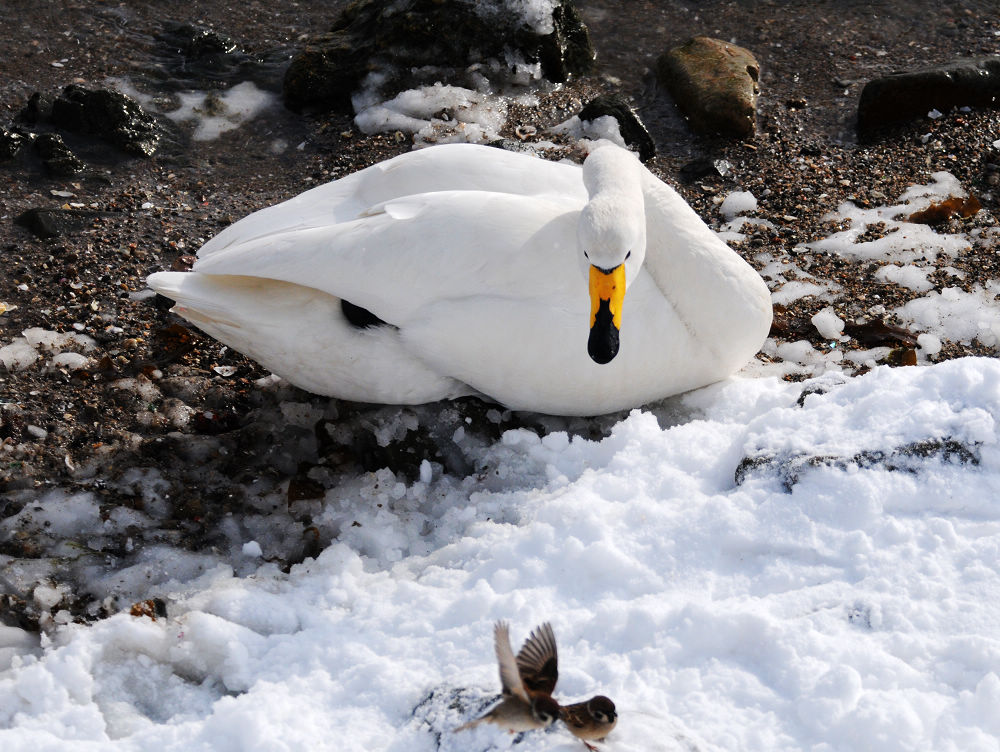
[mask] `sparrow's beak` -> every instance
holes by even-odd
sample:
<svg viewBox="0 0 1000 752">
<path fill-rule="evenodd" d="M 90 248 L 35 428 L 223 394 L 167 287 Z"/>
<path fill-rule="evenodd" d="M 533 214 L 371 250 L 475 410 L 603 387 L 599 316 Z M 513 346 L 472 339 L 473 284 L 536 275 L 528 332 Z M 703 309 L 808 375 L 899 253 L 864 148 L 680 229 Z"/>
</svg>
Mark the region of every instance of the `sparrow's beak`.
<svg viewBox="0 0 1000 752">
<path fill-rule="evenodd" d="M 591 264 L 589 276 L 589 287 L 591 302 L 591 316 L 588 352 L 591 358 L 598 364 L 606 364 L 616 356 L 619 348 L 619 334 L 621 323 L 621 314 L 625 290 L 625 269 L 623 263 L 612 269 L 603 269 Z"/>
</svg>

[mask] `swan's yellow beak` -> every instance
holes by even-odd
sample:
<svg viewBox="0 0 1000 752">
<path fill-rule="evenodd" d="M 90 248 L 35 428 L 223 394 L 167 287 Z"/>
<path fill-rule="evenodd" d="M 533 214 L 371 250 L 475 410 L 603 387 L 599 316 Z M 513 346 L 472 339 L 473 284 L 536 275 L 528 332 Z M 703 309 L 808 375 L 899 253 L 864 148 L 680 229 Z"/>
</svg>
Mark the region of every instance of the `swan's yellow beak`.
<svg viewBox="0 0 1000 752">
<path fill-rule="evenodd" d="M 588 342 L 588 352 L 592 359 L 599 364 L 606 364 L 616 356 L 619 346 L 619 332 L 621 324 L 621 314 L 625 291 L 625 272 L 624 263 L 607 271 L 591 264 L 589 276 L 589 286 L 591 302 L 590 336 Z"/>
</svg>

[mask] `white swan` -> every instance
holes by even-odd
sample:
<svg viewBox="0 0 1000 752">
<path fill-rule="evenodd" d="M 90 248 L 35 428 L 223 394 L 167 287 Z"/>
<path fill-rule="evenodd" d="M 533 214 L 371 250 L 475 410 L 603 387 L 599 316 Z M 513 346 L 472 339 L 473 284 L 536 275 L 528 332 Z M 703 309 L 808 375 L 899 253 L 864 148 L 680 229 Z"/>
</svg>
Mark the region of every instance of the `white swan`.
<svg viewBox="0 0 1000 752">
<path fill-rule="evenodd" d="M 357 401 L 411 404 L 480 393 L 511 408 L 566 415 L 595 415 L 635 406 L 711 383 L 734 373 L 756 353 L 766 337 L 771 319 L 770 295 L 760 276 L 712 232 L 678 194 L 647 171 L 630 152 L 613 145 L 599 145 L 581 167 L 483 146 L 452 143 L 407 153 L 257 212 L 228 227 L 202 247 L 192 272 L 160 272 L 148 277 L 150 287 L 178 302 L 173 310 L 218 339 L 295 384 L 316 393 Z"/>
</svg>

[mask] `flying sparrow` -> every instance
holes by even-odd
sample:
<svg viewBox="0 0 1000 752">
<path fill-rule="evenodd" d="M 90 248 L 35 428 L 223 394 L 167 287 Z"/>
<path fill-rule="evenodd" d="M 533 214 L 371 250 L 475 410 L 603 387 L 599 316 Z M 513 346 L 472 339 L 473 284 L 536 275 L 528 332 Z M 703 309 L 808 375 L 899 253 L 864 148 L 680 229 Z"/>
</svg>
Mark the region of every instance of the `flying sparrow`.
<svg viewBox="0 0 1000 752">
<path fill-rule="evenodd" d="M 531 632 L 515 659 L 510 643 L 508 626 L 506 622 L 497 622 L 494 628 L 495 653 L 498 661 L 503 697 L 501 702 L 481 717 L 457 728 L 455 732 L 474 727 L 484 722 L 493 723 L 514 732 L 545 728 L 560 717 L 560 706 L 551 696 L 558 677 L 555 637 L 550 624 L 546 623 Z"/>
<path fill-rule="evenodd" d="M 572 733 L 584 743 L 589 750 L 594 751 L 598 749 L 591 744 L 588 740 L 602 741 L 614 728 L 617 722 L 617 715 L 615 705 L 612 700 L 604 696 L 598 695 L 587 701 L 561 707 L 561 718 Z"/>
</svg>

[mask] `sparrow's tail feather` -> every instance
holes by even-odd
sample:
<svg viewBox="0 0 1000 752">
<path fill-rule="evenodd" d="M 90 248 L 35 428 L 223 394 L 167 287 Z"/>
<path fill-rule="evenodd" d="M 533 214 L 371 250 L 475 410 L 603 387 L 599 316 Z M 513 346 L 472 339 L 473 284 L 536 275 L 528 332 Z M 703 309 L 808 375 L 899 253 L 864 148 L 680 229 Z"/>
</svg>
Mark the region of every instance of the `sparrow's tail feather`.
<svg viewBox="0 0 1000 752">
<path fill-rule="evenodd" d="M 484 717 L 482 717 L 466 723 L 454 729 L 452 733 L 455 733 L 473 728 L 488 720 Z"/>
</svg>

